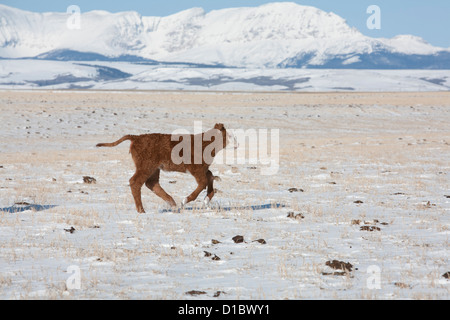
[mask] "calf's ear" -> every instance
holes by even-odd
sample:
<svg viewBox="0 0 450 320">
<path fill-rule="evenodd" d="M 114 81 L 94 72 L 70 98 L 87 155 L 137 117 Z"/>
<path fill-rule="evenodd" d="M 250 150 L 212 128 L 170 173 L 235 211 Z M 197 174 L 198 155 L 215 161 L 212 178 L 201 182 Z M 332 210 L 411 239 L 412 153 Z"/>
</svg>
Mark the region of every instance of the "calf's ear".
<svg viewBox="0 0 450 320">
<path fill-rule="evenodd" d="M 222 131 L 223 129 L 224 131 L 224 125 L 220 123 L 219 123 L 215 125 L 214 129 L 217 129 Z"/>
</svg>

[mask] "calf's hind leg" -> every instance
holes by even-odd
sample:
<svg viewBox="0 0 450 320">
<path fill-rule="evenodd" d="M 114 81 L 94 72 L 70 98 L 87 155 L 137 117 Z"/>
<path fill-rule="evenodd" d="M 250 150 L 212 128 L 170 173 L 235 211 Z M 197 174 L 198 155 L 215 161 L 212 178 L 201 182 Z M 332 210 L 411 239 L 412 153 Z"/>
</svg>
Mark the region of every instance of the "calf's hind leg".
<svg viewBox="0 0 450 320">
<path fill-rule="evenodd" d="M 159 182 L 160 174 L 160 169 L 157 169 L 145 183 L 145 185 L 157 195 L 168 203 L 173 207 L 176 207 L 176 204 L 174 200 L 170 195 L 166 193 L 164 189 L 160 186 Z"/>
<path fill-rule="evenodd" d="M 142 204 L 141 195 L 141 189 L 144 183 L 145 183 L 149 176 L 150 175 L 146 172 L 138 170 L 129 181 L 131 190 L 135 203 L 138 213 L 145 213 L 145 211 Z"/>
</svg>

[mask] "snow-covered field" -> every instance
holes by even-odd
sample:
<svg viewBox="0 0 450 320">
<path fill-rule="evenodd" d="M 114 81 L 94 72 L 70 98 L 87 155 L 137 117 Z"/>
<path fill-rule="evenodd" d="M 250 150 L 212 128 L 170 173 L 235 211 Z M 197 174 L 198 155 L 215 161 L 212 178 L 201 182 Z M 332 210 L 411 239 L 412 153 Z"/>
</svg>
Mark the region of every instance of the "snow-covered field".
<svg viewBox="0 0 450 320">
<path fill-rule="evenodd" d="M 83 62 L 31 60 L 0 60 L 0 89 L 86 89 L 109 90 L 190 90 L 213 91 L 256 91 L 341 92 L 365 91 L 370 92 L 425 91 L 450 91 L 450 70 L 341 70 L 258 68 L 229 68 L 195 67 L 187 65 L 149 65 L 136 63 L 120 62 L 87 61 Z"/>
<path fill-rule="evenodd" d="M 41 211 L 0 212 L 0 299 L 91 299 L 299 299 L 303 298 L 362 299 L 449 299 L 450 171 L 450 94 L 445 92 L 425 93 L 224 93 L 72 91 L 1 91 L 0 209 L 22 202 L 56 207 Z M 181 128 L 193 131 L 194 121 L 202 120 L 205 129 L 220 121 L 235 129 L 280 129 L 280 168 L 276 175 L 260 176 L 261 164 L 213 164 L 212 171 L 221 177 L 214 200 L 222 205 L 287 204 L 287 208 L 258 210 L 197 210 L 178 213 L 160 213 L 165 203 L 144 187 L 142 197 L 147 214 L 136 214 L 128 183 L 134 169 L 126 143 L 111 149 L 95 149 L 96 142 L 113 142 L 125 134 L 156 132 L 170 133 Z M 190 175 L 162 173 L 161 184 L 178 202 L 196 186 Z M 334 259 L 353 265 L 346 271 L 332 268 Z M 96 184 L 83 183 L 84 175 L 96 178 Z M 243 243 L 235 243 L 232 238 L 238 235 L 245 237 Z"/>
</svg>

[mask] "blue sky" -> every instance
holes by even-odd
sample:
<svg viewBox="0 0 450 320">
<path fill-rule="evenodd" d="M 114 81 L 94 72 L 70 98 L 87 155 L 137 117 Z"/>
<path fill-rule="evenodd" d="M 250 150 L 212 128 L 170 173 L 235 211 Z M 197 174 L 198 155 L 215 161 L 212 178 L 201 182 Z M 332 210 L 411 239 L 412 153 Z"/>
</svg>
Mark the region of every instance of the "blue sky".
<svg viewBox="0 0 450 320">
<path fill-rule="evenodd" d="M 412 34 L 423 38 L 433 45 L 447 48 L 450 47 L 450 0 L 339 0 L 301 0 L 293 2 L 304 5 L 311 5 L 326 11 L 332 11 L 347 20 L 348 24 L 357 28 L 366 35 L 374 37 L 391 37 L 401 34 Z M 94 10 L 104 10 L 113 12 L 134 10 L 145 16 L 165 16 L 186 9 L 194 7 L 202 7 L 207 11 L 230 7 L 255 6 L 275 1 L 253 0 L 244 1 L 240 0 L 204 0 L 200 1 L 182 0 L 146 1 L 129 0 L 123 1 L 101 0 L 62 0 L 58 1 L 42 0 L 0 0 L 0 3 L 26 10 L 38 12 L 45 12 L 49 11 L 64 12 L 69 5 L 78 5 L 82 12 Z M 381 9 L 382 26 L 380 30 L 369 30 L 366 25 L 368 17 L 366 10 L 369 5 L 378 5 Z"/>
</svg>

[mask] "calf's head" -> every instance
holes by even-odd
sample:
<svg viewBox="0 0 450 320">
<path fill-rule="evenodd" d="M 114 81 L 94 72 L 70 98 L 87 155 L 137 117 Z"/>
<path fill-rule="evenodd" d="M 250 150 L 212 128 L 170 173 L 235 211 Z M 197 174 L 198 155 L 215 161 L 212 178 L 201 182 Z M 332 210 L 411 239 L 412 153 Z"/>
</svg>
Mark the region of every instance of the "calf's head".
<svg viewBox="0 0 450 320">
<path fill-rule="evenodd" d="M 227 148 L 225 147 L 231 146 L 235 149 L 239 148 L 238 147 L 237 139 L 235 135 L 231 132 L 226 129 L 222 123 L 219 123 L 215 124 L 214 129 L 219 131 L 222 138 L 223 145 L 222 149 Z"/>
</svg>

